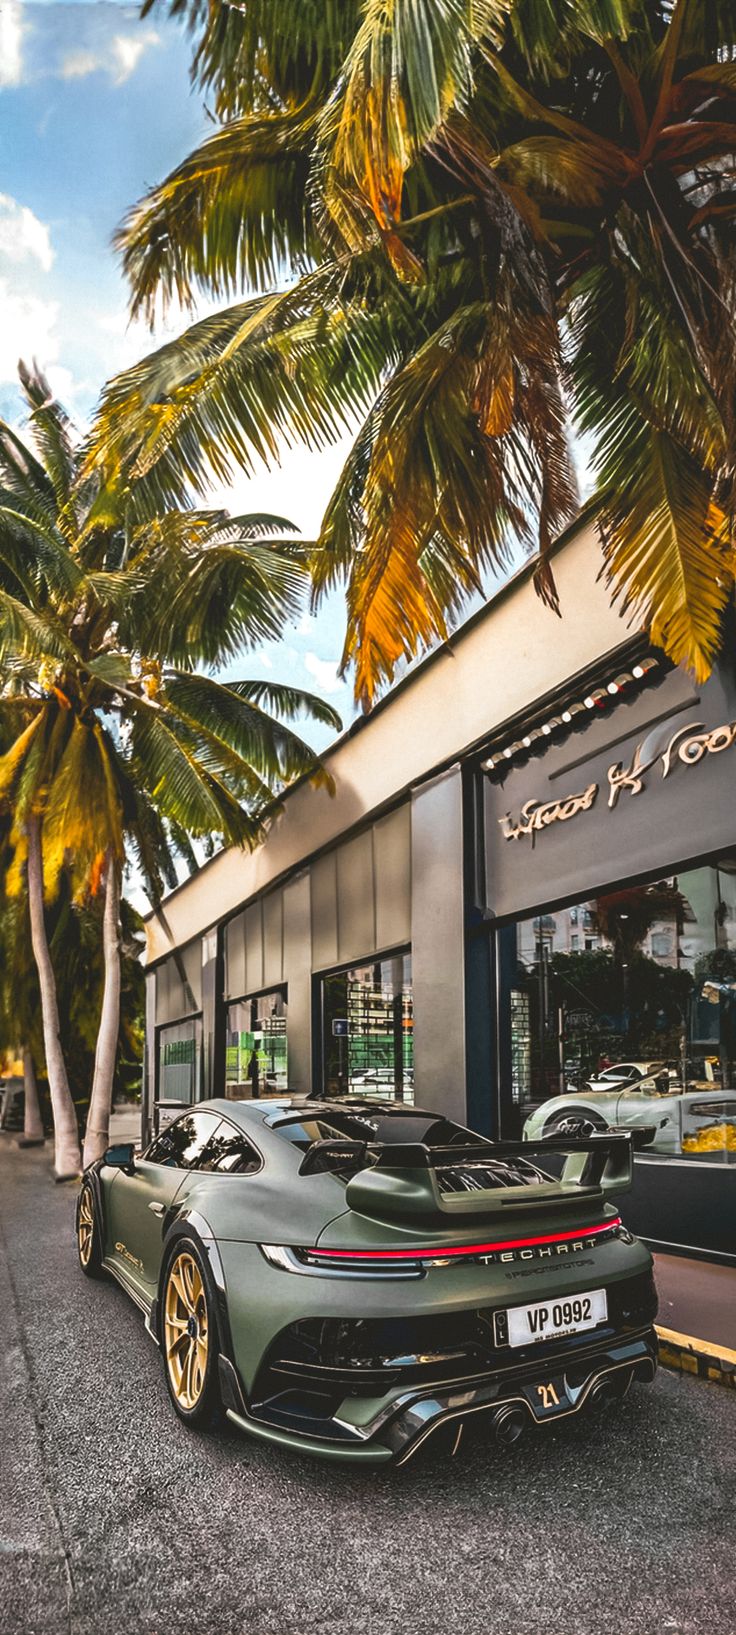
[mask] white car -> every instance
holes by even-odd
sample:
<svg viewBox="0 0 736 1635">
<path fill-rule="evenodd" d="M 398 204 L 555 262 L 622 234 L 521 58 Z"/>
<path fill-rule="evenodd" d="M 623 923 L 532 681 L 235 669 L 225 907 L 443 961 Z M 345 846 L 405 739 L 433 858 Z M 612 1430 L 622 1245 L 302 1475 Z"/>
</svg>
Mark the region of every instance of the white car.
<svg viewBox="0 0 736 1635">
<path fill-rule="evenodd" d="M 682 1091 L 662 1075 L 666 1070 L 661 1062 L 655 1075 L 642 1076 L 633 1082 L 623 1080 L 594 1083 L 577 1091 L 550 1098 L 531 1113 L 523 1128 L 523 1139 L 528 1140 L 551 1135 L 577 1133 L 585 1136 L 595 1130 L 615 1126 L 634 1129 L 643 1127 L 654 1128 L 654 1137 L 646 1144 L 649 1151 L 669 1154 L 722 1152 L 724 1157 L 736 1153 L 736 1090 L 722 1090 L 708 1083 Z"/>
<path fill-rule="evenodd" d="M 638 1060 L 615 1064 L 582 1081 L 581 1087 L 593 1090 L 605 1090 L 610 1088 L 627 1087 L 634 1088 L 644 1079 L 656 1078 L 667 1073 L 669 1083 L 673 1072 L 670 1066 L 662 1061 L 650 1061 Z M 577 1086 L 569 1083 L 568 1089 L 576 1092 Z"/>
</svg>

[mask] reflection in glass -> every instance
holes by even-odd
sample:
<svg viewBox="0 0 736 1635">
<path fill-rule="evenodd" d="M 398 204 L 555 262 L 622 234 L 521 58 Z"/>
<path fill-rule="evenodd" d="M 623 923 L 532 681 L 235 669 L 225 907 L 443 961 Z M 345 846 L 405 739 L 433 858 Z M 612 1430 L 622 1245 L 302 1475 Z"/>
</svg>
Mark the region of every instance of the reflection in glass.
<svg viewBox="0 0 736 1635">
<path fill-rule="evenodd" d="M 178 1119 L 167 1127 L 152 1143 L 146 1155 L 148 1160 L 168 1167 L 189 1168 L 197 1164 L 221 1121 L 218 1116 L 206 1111 L 197 1111 Z"/>
<path fill-rule="evenodd" d="M 736 1160 L 736 858 L 727 857 L 714 867 L 698 868 L 645 886 L 621 888 L 591 901 L 534 917 L 517 925 L 515 962 L 510 987 L 511 1081 L 520 1124 L 533 1115 L 535 1135 L 565 1116 L 584 1120 L 593 1129 L 607 1124 L 646 1125 L 654 1131 L 649 1150 L 672 1156 L 701 1154 L 727 1162 Z"/>
<path fill-rule="evenodd" d="M 362 965 L 325 977 L 322 984 L 324 1091 L 328 1096 L 352 1095 L 414 1101 L 413 1014 L 410 954 L 403 954 Z"/>
<path fill-rule="evenodd" d="M 192 1104 L 200 1097 L 201 1018 L 197 1017 L 160 1029 L 158 1035 L 158 1075 L 157 1098 L 160 1103 Z"/>
<path fill-rule="evenodd" d="M 228 1007 L 226 1062 L 226 1096 L 230 1099 L 261 1098 L 284 1094 L 288 1089 L 287 1005 L 284 990 L 275 990 L 260 996 L 240 1001 Z"/>
</svg>

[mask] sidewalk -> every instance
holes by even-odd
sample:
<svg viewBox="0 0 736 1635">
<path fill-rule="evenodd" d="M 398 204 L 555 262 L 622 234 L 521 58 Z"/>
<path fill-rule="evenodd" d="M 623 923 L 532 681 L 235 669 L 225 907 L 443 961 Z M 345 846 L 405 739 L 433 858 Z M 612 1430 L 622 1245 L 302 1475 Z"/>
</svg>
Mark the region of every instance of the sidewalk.
<svg viewBox="0 0 736 1635">
<path fill-rule="evenodd" d="M 658 1331 L 660 1338 L 660 1357 L 664 1364 L 736 1387 L 736 1268 L 674 1255 L 655 1254 L 655 1275 L 659 1297 Z"/>
<path fill-rule="evenodd" d="M 139 1104 L 135 1105 L 117 1107 L 111 1114 L 109 1130 L 110 1144 L 114 1144 L 132 1141 L 137 1147 L 140 1143 L 141 1131 L 141 1108 Z"/>
</svg>

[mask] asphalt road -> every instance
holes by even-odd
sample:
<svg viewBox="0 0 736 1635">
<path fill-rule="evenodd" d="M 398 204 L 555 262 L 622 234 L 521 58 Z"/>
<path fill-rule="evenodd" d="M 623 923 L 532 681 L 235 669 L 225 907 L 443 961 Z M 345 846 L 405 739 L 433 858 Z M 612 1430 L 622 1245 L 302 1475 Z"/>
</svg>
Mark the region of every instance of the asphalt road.
<svg viewBox="0 0 736 1635">
<path fill-rule="evenodd" d="M 193 1435 L 177 1422 L 164 1391 L 159 1356 L 136 1311 L 116 1285 L 89 1283 L 78 1273 L 72 1229 L 74 1189 L 50 1185 L 45 1155 L 18 1151 L 0 1137 L 0 1305 L 4 1354 L 0 1382 L 0 1635 L 379 1635 L 723 1635 L 735 1632 L 736 1392 L 662 1371 L 653 1387 L 636 1386 L 614 1420 L 552 1428 L 526 1438 L 510 1456 L 480 1444 L 454 1461 L 425 1459 L 400 1472 L 353 1473 L 255 1444 L 233 1431 L 213 1438 Z"/>
</svg>

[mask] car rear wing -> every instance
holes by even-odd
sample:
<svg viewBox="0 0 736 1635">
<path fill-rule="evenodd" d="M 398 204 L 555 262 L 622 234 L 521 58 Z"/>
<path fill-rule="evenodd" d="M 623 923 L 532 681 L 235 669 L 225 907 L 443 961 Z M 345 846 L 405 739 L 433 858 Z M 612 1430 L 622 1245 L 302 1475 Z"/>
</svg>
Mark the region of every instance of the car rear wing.
<svg viewBox="0 0 736 1635">
<path fill-rule="evenodd" d="M 406 1144 L 332 1140 L 312 1143 L 300 1167 L 302 1175 L 326 1170 L 351 1172 L 346 1189 L 346 1204 L 359 1213 L 382 1217 L 484 1217 L 530 1211 L 622 1194 L 631 1187 L 633 1175 L 633 1132 L 617 1130 L 592 1133 L 586 1136 L 561 1134 L 529 1141 L 476 1142 L 432 1148 L 418 1142 Z M 555 1173 L 542 1166 L 553 1156 Z M 541 1166 L 532 1162 L 532 1155 L 544 1155 Z"/>
</svg>

